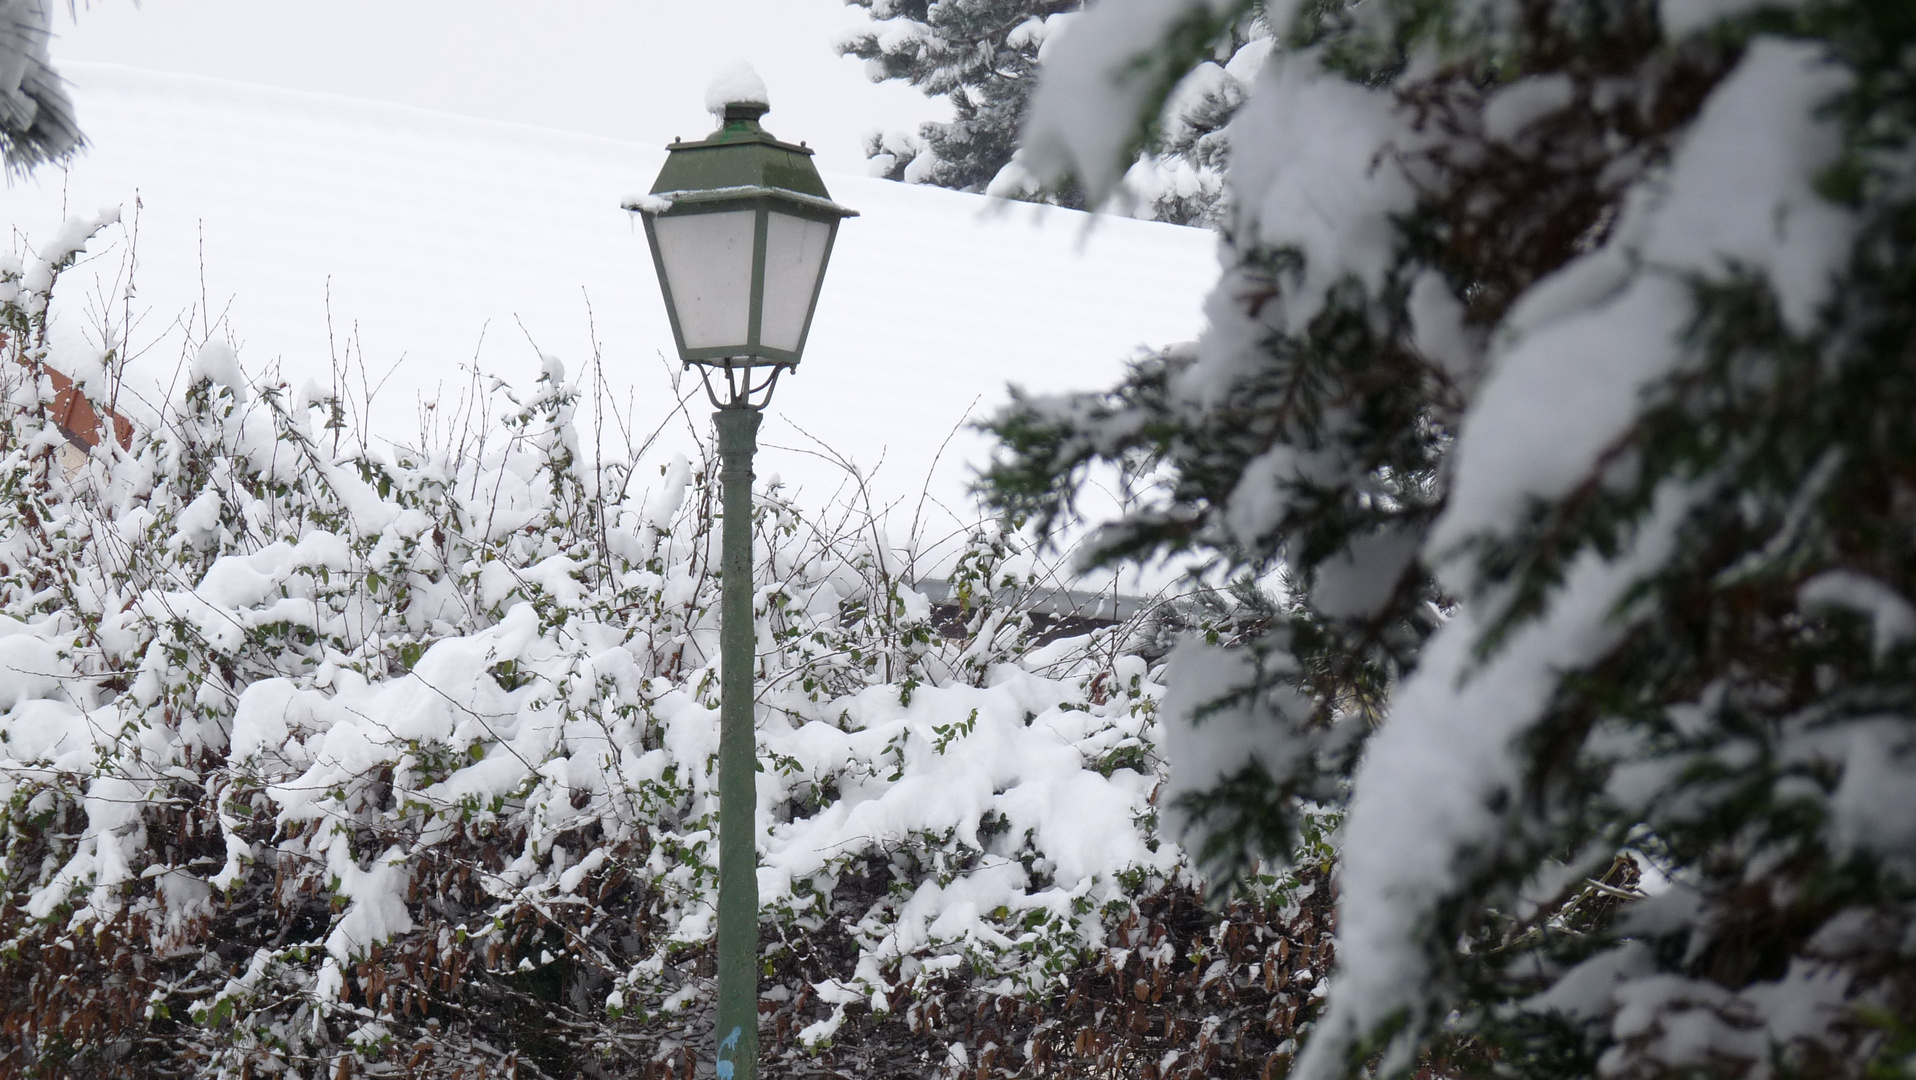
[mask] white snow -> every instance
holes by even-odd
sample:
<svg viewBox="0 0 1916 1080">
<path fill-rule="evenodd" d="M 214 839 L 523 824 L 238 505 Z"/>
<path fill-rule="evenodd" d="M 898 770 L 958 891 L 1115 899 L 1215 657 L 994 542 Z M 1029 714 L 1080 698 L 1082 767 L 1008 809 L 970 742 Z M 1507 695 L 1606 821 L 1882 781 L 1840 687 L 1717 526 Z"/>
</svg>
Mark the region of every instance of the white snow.
<svg viewBox="0 0 1916 1080">
<path fill-rule="evenodd" d="M 1484 334 L 1465 326 L 1466 308 L 1436 271 L 1425 271 L 1413 284 L 1407 303 L 1408 313 L 1411 319 L 1413 344 L 1424 357 L 1433 362 L 1454 380 L 1466 382 L 1480 372 L 1485 348 Z"/>
<path fill-rule="evenodd" d="M 1818 306 L 1828 297 L 1840 260 L 1847 254 L 1856 225 L 1850 213 L 1815 192 L 1816 179 L 1840 151 L 1840 133 L 1818 110 L 1847 86 L 1848 71 L 1827 61 L 1819 45 L 1758 38 L 1735 70 L 1713 94 L 1673 162 L 1666 198 L 1641 253 L 1647 263 L 1679 270 L 1720 272 L 1734 263 L 1767 273 L 1789 327 L 1800 335 L 1811 331 Z"/>
<path fill-rule="evenodd" d="M 71 104 L 48 56 L 55 0 L 0 0 L 0 126 L 13 135 L 33 134 L 31 140 L 23 138 L 9 146 L 5 164 L 10 167 L 68 151 L 76 137 Z"/>
<path fill-rule="evenodd" d="M 1798 588 L 1798 600 L 1804 608 L 1831 607 L 1848 609 L 1870 618 L 1874 648 L 1879 658 L 1889 650 L 1916 636 L 1916 606 L 1890 586 L 1874 578 L 1853 571 L 1833 570 L 1816 575 Z"/>
<path fill-rule="evenodd" d="M 1225 66 L 1225 73 L 1244 85 L 1253 84 L 1277 46 L 1276 38 L 1265 37 L 1250 41 L 1236 51 Z"/>
<path fill-rule="evenodd" d="M 1804 0 L 1660 0 L 1658 11 L 1664 32 L 1671 37 L 1680 37 L 1708 27 L 1720 21 L 1750 14 L 1763 9 L 1788 9 L 1802 6 Z"/>
<path fill-rule="evenodd" d="M 1416 533 L 1385 531 L 1358 535 L 1343 550 L 1319 564 L 1309 595 L 1312 605 L 1319 611 L 1333 618 L 1371 617 L 1382 610 L 1418 553 L 1423 538 Z"/>
<path fill-rule="evenodd" d="M 1288 688 L 1273 691 L 1274 698 L 1220 700 L 1254 684 L 1258 672 L 1255 658 L 1242 649 L 1219 648 L 1193 638 L 1180 643 L 1172 654 L 1163 677 L 1168 689 L 1160 710 L 1161 742 L 1169 773 L 1160 801 L 1170 835 L 1180 835 L 1187 823 L 1177 803 L 1184 795 L 1206 791 L 1255 762 L 1276 775 L 1287 771 L 1292 726 L 1273 714 L 1289 713 L 1291 722 L 1309 713 L 1310 701 Z"/>
<path fill-rule="evenodd" d="M 474 385 L 468 366 L 517 378 L 556 353 L 584 380 L 595 352 L 603 358 L 607 446 L 618 446 L 616 411 L 639 440 L 659 430 L 655 452 L 693 454 L 709 427 L 695 379 L 680 385 L 690 417 L 679 415 L 670 377 L 678 366 L 642 231 L 620 197 L 649 186 L 664 158 L 658 148 L 388 105 L 75 62 L 65 68 L 94 146 L 66 174 L 48 169 L 6 191 L 4 222 L 35 243 L 52 242 L 71 207 L 119 206 L 138 233 L 140 323 L 122 409 L 143 423 L 207 338 L 231 339 L 249 377 L 339 391 L 356 425 L 366 389 L 378 391 L 362 425 L 380 440 L 419 444 L 423 401 L 444 417 Z M 1216 277 L 1215 238 L 1208 231 L 1090 215 L 854 176 L 825 176 L 834 198 L 862 213 L 840 229 L 801 370 L 782 380 L 762 434 L 759 467 L 819 501 L 852 484 L 832 455 L 854 462 L 874 504 L 914 507 L 920 491 L 969 520 L 968 484 L 991 443 L 962 424 L 995 408 L 1011 380 L 1045 393 L 1115 382 L 1136 348 L 1194 338 L 1202 327 L 1201 300 Z M 110 296 L 118 256 L 94 260 L 67 279 L 76 296 L 96 273 Z M 54 327 L 63 353 L 84 353 L 90 330 L 71 318 Z M 797 115 L 773 129 L 793 142 L 806 134 Z M 203 295 L 218 332 L 208 334 L 197 311 Z"/>
<path fill-rule="evenodd" d="M 1023 137 L 1026 166 L 1044 179 L 1075 174 L 1096 203 L 1112 193 L 1132 162 L 1133 143 L 1156 81 L 1167 77 L 1161 45 L 1169 29 L 1185 19 L 1210 17 L 1230 6 L 1225 0 L 1103 0 L 1067 22 L 1055 25 L 1049 21 L 1041 55 L 1044 64 Z M 1282 23 L 1273 10 L 1272 22 Z"/>
<path fill-rule="evenodd" d="M 1632 544 L 1610 562 L 1589 551 L 1579 557 L 1537 621 L 1524 627 L 1489 660 L 1478 662 L 1473 654 L 1484 624 L 1478 607 L 1466 604 L 1429 642 L 1418 667 L 1394 692 L 1391 719 L 1373 737 L 1354 779 L 1352 801 L 1339 842 L 1342 858 L 1336 973 L 1331 982 L 1329 1010 L 1298 1062 L 1299 1076 L 1312 1080 L 1338 1075 L 1354 1038 L 1375 1028 L 1398 1010 L 1417 1007 L 1430 972 L 1421 942 L 1428 921 L 1475 860 L 1494 857 L 1506 819 L 1499 807 L 1518 796 L 1519 761 L 1512 743 L 1536 721 L 1562 674 L 1600 655 L 1628 629 L 1613 609 L 1625 590 L 1669 555 L 1675 528 L 1693 497 L 1686 490 L 1666 486 Z M 1433 774 L 1446 778 L 1442 785 L 1426 782 Z"/>
<path fill-rule="evenodd" d="M 1533 122 L 1570 105 L 1574 98 L 1574 85 L 1569 75 L 1559 72 L 1553 74 L 1520 80 L 1497 90 L 1485 103 L 1482 116 L 1484 134 L 1492 140 L 1510 142 Z"/>
<path fill-rule="evenodd" d="M 22 702 L 49 696 L 70 676 L 70 669 L 61 659 L 58 649 L 50 642 L 29 633 L 17 633 L 0 638 L 0 709 L 11 710 Z"/>
<path fill-rule="evenodd" d="M 0 6 L 0 60 L 0 106 L 6 113 L 18 113 L 27 122 L 18 124 L 24 129 L 31 121 L 35 108 L 33 102 L 20 93 L 22 79 L 35 63 L 45 64 L 47 57 L 46 46 L 50 35 L 52 6 L 47 0 L 5 0 Z"/>
<path fill-rule="evenodd" d="M 1524 1009 L 1537 1012 L 1554 1012 L 1574 1021 L 1583 1021 L 1604 1016 L 1612 1010 L 1616 988 L 1624 981 L 1641 977 L 1655 971 L 1655 961 L 1648 948 L 1640 942 L 1626 942 L 1581 962 L 1557 978 L 1548 990 L 1524 1001 Z"/>
<path fill-rule="evenodd" d="M 243 374 L 236 354 L 230 344 L 223 340 L 210 340 L 201 348 L 190 370 L 189 376 L 191 380 L 208 379 L 231 390 L 236 401 L 245 402 L 248 392 L 248 384 Z"/>
<path fill-rule="evenodd" d="M 1916 741 L 1912 741 L 1909 722 L 1903 717 L 1885 717 L 1851 723 L 1841 732 L 1844 739 L 1842 778 L 1829 800 L 1831 840 L 1841 851 L 1861 849 L 1878 855 L 1905 873 L 1916 869 Z"/>
<path fill-rule="evenodd" d="M 1680 339 L 1692 316 L 1689 274 L 1719 275 L 1733 265 L 1766 273 L 1789 325 L 1798 332 L 1808 331 L 1855 229 L 1850 215 L 1814 194 L 1813 180 L 1838 152 L 1836 136 L 1814 111 L 1844 84 L 1840 73 L 1822 61 L 1815 46 L 1759 39 L 1711 96 L 1671 164 L 1668 177 L 1634 193 L 1610 242 L 1535 286 L 1506 318 L 1491 372 L 1465 421 L 1455 453 L 1456 483 L 1427 549 L 1440 556 L 1472 532 L 1503 529 L 1528 498 L 1555 498 L 1586 478 L 1600 456 L 1635 418 L 1643 389 L 1684 362 Z M 1452 576 L 1451 587 L 1467 592 L 1468 580 Z"/>
<path fill-rule="evenodd" d="M 770 107 L 769 96 L 764 83 L 755 70 L 747 63 L 741 61 L 719 73 L 707 87 L 705 101 L 706 111 L 721 116 L 726 106 L 732 104 L 755 104 Z"/>
<path fill-rule="evenodd" d="M 1197 363 L 1176 378 L 1175 393 L 1200 406 L 1214 406 L 1232 392 L 1243 364 L 1256 362 L 1262 340 L 1275 329 L 1299 329 L 1320 310 L 1329 289 L 1342 279 L 1354 279 L 1374 291 L 1382 282 L 1397 253 L 1397 230 L 1393 216 L 1411 208 L 1415 194 L 1392 155 L 1393 147 L 1409 148 L 1413 137 L 1390 96 L 1321 71 L 1308 54 L 1265 63 L 1250 95 L 1226 129 L 1234 149 L 1228 178 L 1238 230 L 1247 237 L 1303 255 L 1302 272 L 1283 276 L 1280 294 L 1260 305 L 1258 317 L 1248 317 L 1240 291 L 1253 286 L 1228 273 L 1207 301 L 1212 317 Z M 1243 536 L 1255 519 L 1270 517 L 1276 509 L 1246 508 L 1247 520 L 1232 525 Z M 1273 475 L 1309 465 L 1291 460 L 1266 464 Z"/>
</svg>

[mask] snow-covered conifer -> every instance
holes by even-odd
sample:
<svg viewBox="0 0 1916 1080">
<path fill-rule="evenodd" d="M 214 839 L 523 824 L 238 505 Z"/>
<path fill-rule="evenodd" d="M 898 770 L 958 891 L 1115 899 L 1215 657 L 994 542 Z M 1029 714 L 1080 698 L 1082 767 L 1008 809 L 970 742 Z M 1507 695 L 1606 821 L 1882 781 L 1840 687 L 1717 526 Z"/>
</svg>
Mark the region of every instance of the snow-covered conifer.
<svg viewBox="0 0 1916 1080">
<path fill-rule="evenodd" d="M 842 54 L 863 58 L 873 81 L 904 80 L 932 97 L 949 97 L 955 114 L 951 121 L 923 123 L 917 132 L 877 132 L 868 139 L 867 151 L 874 173 L 892 179 L 1077 207 L 1085 205 L 1082 191 L 1070 181 L 1044 183 L 1016 157 L 1017 143 L 1047 41 L 1079 14 L 1083 0 L 846 0 L 868 11 L 872 24 L 846 35 L 837 46 Z M 1254 8 L 1230 24 L 1211 49 L 1211 58 L 1197 67 L 1166 103 L 1148 152 L 1137 160 L 1116 209 L 1142 217 L 1191 224 L 1213 223 L 1223 191 L 1222 166 L 1228 152 L 1223 127 L 1245 94 L 1270 42 L 1267 28 Z"/>
<path fill-rule="evenodd" d="M 0 0 L 0 160 L 9 171 L 22 171 L 65 156 L 82 144 L 72 104 L 60 77 L 52 67 L 48 51 L 53 0 Z"/>
<path fill-rule="evenodd" d="M 848 0 L 868 11 L 873 25 L 846 34 L 838 44 L 839 53 L 864 59 L 872 81 L 903 79 L 932 97 L 949 97 L 955 113 L 953 121 L 925 123 L 917 134 L 893 133 L 874 134 L 867 147 L 874 173 L 898 180 L 982 192 L 1011 161 L 1028 102 L 1047 20 L 1078 10 L 1082 0 Z M 1075 204 L 1076 196 L 1067 190 L 1050 194 L 1045 200 Z"/>
<path fill-rule="evenodd" d="M 1164 706 L 1173 797 L 1216 871 L 1284 852 L 1303 808 L 1349 795 L 1340 844 L 1339 974 L 1297 1068 L 1317 1080 L 1371 1063 L 1531 1075 L 1908 1076 L 1916 1044 L 1916 496 L 1907 416 L 1916 408 L 1916 10 L 1900 0 L 1490 0 L 1270 5 L 1284 38 L 1231 123 L 1226 265 L 1202 340 L 1151 359 L 1107 393 L 1020 399 L 994 422 L 1006 448 L 989 481 L 1003 508 L 1055 523 L 1096 469 L 1121 468 L 1147 497 L 1100 534 L 1093 555 L 1108 562 L 1178 552 L 1276 589 L 1278 613 L 1237 641 L 1189 641 L 1173 656 Z M 1103 0 L 1051 44 L 1020 156 L 1043 179 L 1074 178 L 1094 201 L 1117 188 L 1169 96 L 1245 6 L 1224 0 Z"/>
</svg>

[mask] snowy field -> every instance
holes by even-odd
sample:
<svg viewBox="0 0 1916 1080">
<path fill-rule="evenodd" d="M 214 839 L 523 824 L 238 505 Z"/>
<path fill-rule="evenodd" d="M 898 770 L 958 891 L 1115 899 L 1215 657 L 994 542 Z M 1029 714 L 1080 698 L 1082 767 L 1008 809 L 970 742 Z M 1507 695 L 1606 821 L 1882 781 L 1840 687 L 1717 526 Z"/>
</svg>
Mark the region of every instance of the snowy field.
<svg viewBox="0 0 1916 1080">
<path fill-rule="evenodd" d="M 129 228 L 137 221 L 137 288 L 129 385 L 149 396 L 174 383 L 211 314 L 214 336 L 230 336 L 250 377 L 328 385 L 341 368 L 352 396 L 373 396 L 368 427 L 379 443 L 420 443 L 424 416 L 440 434 L 472 384 L 471 366 L 527 386 L 540 368 L 536 351 L 558 355 L 574 377 L 588 376 L 595 351 L 602 358 L 605 394 L 638 440 L 663 427 L 661 451 L 686 449 L 708 429 L 703 402 L 675 419 L 670 336 L 642 231 L 618 203 L 649 186 L 663 159 L 655 147 L 369 102 L 98 64 L 65 64 L 92 147 L 65 174 L 51 169 L 5 190 L 6 218 L 15 248 L 51 237 L 64 217 L 118 205 Z M 843 490 L 847 474 L 828 459 L 842 456 L 866 472 L 875 499 L 915 508 L 921 487 L 965 520 L 968 482 L 989 444 L 961 426 L 1002 400 L 1006 382 L 1056 391 L 1111 383 L 1137 348 L 1195 337 L 1217 266 L 1213 236 L 1199 230 L 1029 206 L 861 177 L 826 175 L 833 196 L 862 213 L 842 230 L 799 376 L 782 382 L 763 436 L 760 477 L 778 476 L 810 502 Z M 123 261 L 116 250 L 67 279 L 107 298 Z M 776 85 L 767 128 L 793 141 L 806 137 L 804 117 L 780 114 Z M 58 328 L 67 346 L 98 338 L 97 328 L 71 319 Z M 603 425 L 606 448 L 621 449 L 618 422 Z"/>
</svg>

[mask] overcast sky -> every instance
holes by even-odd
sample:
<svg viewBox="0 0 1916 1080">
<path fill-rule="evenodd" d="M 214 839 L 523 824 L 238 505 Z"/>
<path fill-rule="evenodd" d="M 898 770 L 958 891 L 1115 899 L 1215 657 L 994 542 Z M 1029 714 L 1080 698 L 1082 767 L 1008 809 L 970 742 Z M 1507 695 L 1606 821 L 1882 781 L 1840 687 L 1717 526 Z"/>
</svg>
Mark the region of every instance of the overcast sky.
<svg viewBox="0 0 1916 1080">
<path fill-rule="evenodd" d="M 306 0 L 83 0 L 76 21 L 61 10 L 54 55 L 379 100 L 474 116 L 591 133 L 658 145 L 703 134 L 711 126 L 702 106 L 704 88 L 716 73 L 742 58 L 764 77 L 774 106 L 766 127 L 781 137 L 817 147 L 822 168 L 863 173 L 862 136 L 874 127 L 908 128 L 949 111 L 900 83 L 872 84 L 858 60 L 838 57 L 831 45 L 840 32 L 863 24 L 864 13 L 835 0 Z"/>
</svg>

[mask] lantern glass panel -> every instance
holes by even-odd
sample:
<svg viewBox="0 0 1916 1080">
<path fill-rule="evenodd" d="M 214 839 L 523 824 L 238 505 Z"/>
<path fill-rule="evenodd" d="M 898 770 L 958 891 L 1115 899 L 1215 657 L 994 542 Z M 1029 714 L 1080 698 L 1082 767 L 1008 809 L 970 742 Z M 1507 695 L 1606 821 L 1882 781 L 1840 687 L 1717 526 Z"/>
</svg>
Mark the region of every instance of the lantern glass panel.
<svg viewBox="0 0 1916 1080">
<path fill-rule="evenodd" d="M 760 342 L 771 348 L 794 351 L 799 348 L 818 285 L 833 227 L 825 223 L 771 210 L 767 217 L 765 271 Z"/>
<path fill-rule="evenodd" d="M 755 214 L 751 209 L 698 214 L 660 215 L 654 219 L 654 233 L 685 347 L 695 349 L 747 345 L 748 338 Z"/>
</svg>

